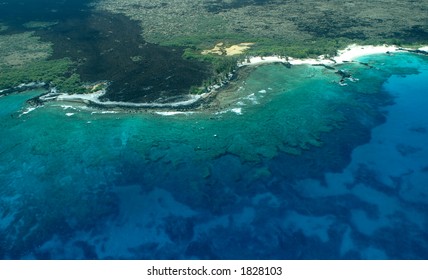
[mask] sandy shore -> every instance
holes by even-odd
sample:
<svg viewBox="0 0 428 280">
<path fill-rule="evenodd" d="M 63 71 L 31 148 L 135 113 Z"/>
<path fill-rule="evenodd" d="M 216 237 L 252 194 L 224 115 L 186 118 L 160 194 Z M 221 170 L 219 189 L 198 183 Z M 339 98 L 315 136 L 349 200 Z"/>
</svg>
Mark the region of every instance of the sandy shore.
<svg viewBox="0 0 428 280">
<path fill-rule="evenodd" d="M 334 57 L 329 58 L 325 56 L 321 56 L 315 59 L 312 58 L 308 59 L 296 59 L 288 57 L 289 58 L 278 56 L 256 57 L 251 57 L 242 62 L 239 63 L 238 66 L 243 66 L 277 62 L 288 63 L 292 65 L 300 65 L 307 64 L 305 65 L 322 64 L 329 65 L 334 64 L 338 64 L 355 61 L 359 57 L 370 55 L 386 53 L 401 52 L 406 51 L 396 46 L 387 46 L 389 45 L 375 46 L 369 45 L 365 46 L 353 45 L 349 45 L 346 49 L 338 51 L 338 55 Z M 428 50 L 428 46 L 424 47 L 418 49 L 426 52 Z"/>
<path fill-rule="evenodd" d="M 343 50 L 338 51 L 338 55 L 332 59 L 338 63 L 342 63 L 350 61 L 353 61 L 359 57 L 370 55 L 379 54 L 391 53 L 400 51 L 398 47 L 396 46 L 390 46 L 386 45 L 380 46 L 370 46 L 372 45 L 364 46 L 352 45 L 347 48 Z"/>
</svg>

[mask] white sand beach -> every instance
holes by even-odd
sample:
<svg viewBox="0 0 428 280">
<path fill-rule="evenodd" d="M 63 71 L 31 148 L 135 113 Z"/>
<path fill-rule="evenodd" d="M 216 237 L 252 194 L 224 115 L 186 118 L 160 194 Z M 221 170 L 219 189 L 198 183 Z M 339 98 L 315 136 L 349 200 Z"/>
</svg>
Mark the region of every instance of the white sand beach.
<svg viewBox="0 0 428 280">
<path fill-rule="evenodd" d="M 400 51 L 398 46 L 390 46 L 386 45 L 378 46 L 369 45 L 365 46 L 354 45 L 350 45 L 344 50 L 342 50 L 338 51 L 338 55 L 332 59 L 336 61 L 336 63 L 341 63 L 349 61 L 352 61 L 359 57 L 370 55 L 386 53 L 391 53 Z"/>
<path fill-rule="evenodd" d="M 289 57 L 288 58 L 279 56 L 255 57 L 250 57 L 244 61 L 239 63 L 238 66 L 256 65 L 261 64 L 278 62 L 289 63 L 292 65 L 313 64 L 324 64 L 328 65 L 335 64 L 339 64 L 347 62 L 351 62 L 360 57 L 370 55 L 386 53 L 391 53 L 405 51 L 396 46 L 383 45 L 379 46 L 368 45 L 364 46 L 356 45 L 351 45 L 343 50 L 339 50 L 337 56 L 329 58 L 325 56 L 321 56 L 317 58 L 300 59 L 296 59 Z M 419 48 L 419 50 L 428 50 L 428 45 L 427 47 Z"/>
</svg>

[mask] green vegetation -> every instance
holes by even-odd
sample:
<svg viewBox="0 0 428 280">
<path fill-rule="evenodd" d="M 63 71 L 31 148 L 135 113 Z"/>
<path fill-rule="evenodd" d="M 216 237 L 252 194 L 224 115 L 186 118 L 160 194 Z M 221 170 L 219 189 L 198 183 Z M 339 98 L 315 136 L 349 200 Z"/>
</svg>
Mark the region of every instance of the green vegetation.
<svg viewBox="0 0 428 280">
<path fill-rule="evenodd" d="M 0 89 L 12 88 L 22 83 L 39 82 L 43 82 L 48 83 L 62 91 L 72 93 L 81 93 L 85 92 L 85 88 L 82 86 L 79 75 L 75 73 L 72 73 L 72 69 L 73 63 L 68 59 L 62 59 L 58 60 L 41 60 L 19 67 L 11 67 L 1 68 L 0 73 Z"/>
<path fill-rule="evenodd" d="M 25 32 L 9 35 L 4 35 L 0 36 L 0 89 L 13 88 L 23 83 L 40 82 L 44 82 L 58 88 L 60 91 L 72 93 L 82 93 L 86 91 L 82 84 L 79 75 L 73 72 L 75 64 L 69 59 L 65 59 L 49 60 L 48 58 L 52 52 L 52 47 L 50 43 L 42 42 L 39 37 L 35 36 L 33 32 Z"/>
<path fill-rule="evenodd" d="M 207 39 L 207 36 L 199 36 L 196 34 L 190 37 L 171 39 L 162 43 L 171 46 L 185 46 L 186 48 L 184 55 L 185 58 L 193 58 L 207 60 L 212 60 L 213 58 L 204 59 L 200 54 L 203 50 L 212 48 L 216 44 L 223 41 L 226 47 L 244 42 L 254 42 L 254 44 L 249 50 L 245 51 L 244 55 L 264 56 L 273 55 L 288 56 L 296 58 L 300 58 L 315 57 L 321 55 L 329 55 L 334 56 L 339 49 L 342 49 L 351 44 L 356 43 L 362 43 L 358 40 L 353 40 L 346 38 L 338 38 L 334 39 L 320 38 L 316 40 L 289 42 L 285 40 L 276 40 L 268 38 L 261 38 L 240 36 L 236 36 L 232 40 L 232 34 L 228 38 L 226 33 L 223 38 Z M 366 40 L 367 44 L 400 44 L 400 40 Z M 219 55 L 213 55 L 219 57 Z"/>
<path fill-rule="evenodd" d="M 25 65 L 34 61 L 46 59 L 51 55 L 52 51 L 52 47 L 50 43 L 40 41 L 40 38 L 34 35 L 34 32 L 25 32 L 16 34 L 8 35 L 0 35 L 0 67 L 16 66 L 20 66 Z"/>
<path fill-rule="evenodd" d="M 213 66 L 213 72 L 216 74 L 224 73 L 228 73 L 232 71 L 236 68 L 237 57 L 235 56 L 227 56 L 225 57 L 213 54 L 203 55 L 201 54 L 199 50 L 192 49 L 190 48 L 186 48 L 183 54 L 183 58 L 188 59 L 193 59 L 201 61 L 208 62 Z"/>
<path fill-rule="evenodd" d="M 227 79 L 227 75 L 233 71 L 237 69 L 237 63 L 240 57 L 241 56 L 221 56 L 213 54 L 203 55 L 197 50 L 190 48 L 186 48 L 183 54 L 183 58 L 188 59 L 192 59 L 207 62 L 212 66 L 213 75 L 208 79 L 204 80 L 201 86 L 194 86 L 190 88 L 190 93 L 195 94 L 201 94 L 206 92 L 207 88 L 213 84 L 217 84 Z"/>
</svg>

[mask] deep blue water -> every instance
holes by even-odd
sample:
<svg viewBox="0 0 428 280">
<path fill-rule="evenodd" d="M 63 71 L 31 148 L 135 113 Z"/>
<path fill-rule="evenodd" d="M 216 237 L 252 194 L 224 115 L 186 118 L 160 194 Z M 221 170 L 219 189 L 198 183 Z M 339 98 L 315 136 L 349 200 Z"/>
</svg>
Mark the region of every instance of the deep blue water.
<svg viewBox="0 0 428 280">
<path fill-rule="evenodd" d="M 428 110 L 428 61 L 426 57 L 407 54 L 366 56 L 359 60 L 371 64 L 371 68 L 357 63 L 340 66 L 358 79 L 341 86 L 337 83 L 339 78 L 333 71 L 319 67 L 301 66 L 288 69 L 279 64 L 259 67 L 235 90 L 218 95 L 219 110 L 166 116 L 155 113 L 127 113 L 100 111 L 75 104 L 51 103 L 29 112 L 25 101 L 39 92 L 30 92 L 0 97 L 0 259 L 312 259 L 428 259 Z"/>
</svg>

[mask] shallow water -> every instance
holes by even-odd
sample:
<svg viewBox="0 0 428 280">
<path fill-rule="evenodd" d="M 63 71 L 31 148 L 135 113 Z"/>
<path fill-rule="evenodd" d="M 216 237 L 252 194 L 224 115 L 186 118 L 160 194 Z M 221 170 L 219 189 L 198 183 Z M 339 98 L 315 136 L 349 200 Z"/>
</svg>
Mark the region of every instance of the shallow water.
<svg viewBox="0 0 428 280">
<path fill-rule="evenodd" d="M 153 113 L 125 113 L 93 110 L 75 104 L 51 103 L 29 112 L 24 101 L 38 93 L 33 92 L 0 97 L 0 124 L 2 135 L 0 146 L 0 257 L 16 259 L 269 259 L 424 259 L 428 257 L 427 189 L 428 175 L 428 121 L 427 58 L 408 54 L 364 57 L 360 60 L 371 64 L 372 68 L 359 64 L 347 64 L 340 67 L 359 79 L 340 86 L 335 72 L 321 67 L 298 66 L 289 69 L 279 65 L 260 66 L 244 81 L 238 82 L 238 90 L 221 93 L 218 97 L 219 110 L 166 116 Z"/>
</svg>

